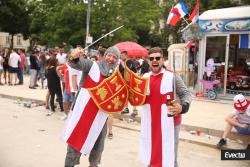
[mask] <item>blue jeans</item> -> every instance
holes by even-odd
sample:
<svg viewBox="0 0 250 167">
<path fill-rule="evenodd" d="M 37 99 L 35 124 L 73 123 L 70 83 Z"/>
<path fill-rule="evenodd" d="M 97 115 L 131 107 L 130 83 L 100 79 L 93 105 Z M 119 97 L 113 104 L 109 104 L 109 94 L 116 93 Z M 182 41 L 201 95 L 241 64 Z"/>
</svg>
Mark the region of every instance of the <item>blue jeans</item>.
<svg viewBox="0 0 250 167">
<path fill-rule="evenodd" d="M 17 76 L 19 81 L 19 85 L 20 83 L 22 86 L 23 82 L 23 69 L 19 68 L 18 69 Z"/>
<path fill-rule="evenodd" d="M 235 125 L 235 129 L 241 134 L 248 135 L 250 135 L 250 125 L 248 125 L 248 128 L 244 128 L 236 127 Z"/>
<path fill-rule="evenodd" d="M 42 71 L 39 72 L 41 83 L 42 88 L 44 88 L 44 82 L 46 78 L 45 76 L 45 72 L 40 72 Z"/>
</svg>

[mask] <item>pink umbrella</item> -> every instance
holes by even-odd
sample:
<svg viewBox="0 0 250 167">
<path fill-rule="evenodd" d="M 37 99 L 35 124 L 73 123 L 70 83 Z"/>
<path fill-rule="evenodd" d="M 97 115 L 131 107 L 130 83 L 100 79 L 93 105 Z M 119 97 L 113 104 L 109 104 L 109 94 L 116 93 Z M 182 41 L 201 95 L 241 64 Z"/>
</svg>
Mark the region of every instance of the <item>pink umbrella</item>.
<svg viewBox="0 0 250 167">
<path fill-rule="evenodd" d="M 149 54 L 148 53 L 147 49 L 140 45 L 134 42 L 133 42 L 125 41 L 127 42 L 123 42 L 117 43 L 115 46 L 121 51 L 119 52 L 126 51 L 127 51 L 129 57 L 145 57 Z"/>
</svg>

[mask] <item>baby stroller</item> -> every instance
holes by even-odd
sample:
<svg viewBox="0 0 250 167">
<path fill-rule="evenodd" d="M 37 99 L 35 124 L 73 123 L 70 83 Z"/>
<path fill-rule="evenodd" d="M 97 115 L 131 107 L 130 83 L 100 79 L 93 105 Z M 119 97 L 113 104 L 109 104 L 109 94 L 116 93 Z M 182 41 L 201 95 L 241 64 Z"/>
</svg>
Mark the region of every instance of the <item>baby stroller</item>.
<svg viewBox="0 0 250 167">
<path fill-rule="evenodd" d="M 205 91 L 205 95 L 206 95 L 208 99 L 213 100 L 215 100 L 217 96 L 216 89 L 215 91 L 214 85 L 216 85 L 220 83 L 220 81 L 218 80 L 211 80 L 213 81 L 207 80 L 200 80 L 200 81 L 203 85 Z"/>
</svg>

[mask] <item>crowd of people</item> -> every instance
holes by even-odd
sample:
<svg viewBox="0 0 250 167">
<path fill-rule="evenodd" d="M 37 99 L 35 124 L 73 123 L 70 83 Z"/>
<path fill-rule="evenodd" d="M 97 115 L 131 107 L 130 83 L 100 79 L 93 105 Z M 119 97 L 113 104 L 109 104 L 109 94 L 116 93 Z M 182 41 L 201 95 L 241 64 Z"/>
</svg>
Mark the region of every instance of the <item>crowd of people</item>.
<svg viewBox="0 0 250 167">
<path fill-rule="evenodd" d="M 13 49 L 11 50 L 7 48 L 4 48 L 0 50 L 0 85 L 7 85 L 7 84 L 11 86 L 19 85 L 23 85 L 23 76 L 24 70 L 27 65 L 26 56 L 25 58 L 24 50 L 22 49 Z"/>
</svg>

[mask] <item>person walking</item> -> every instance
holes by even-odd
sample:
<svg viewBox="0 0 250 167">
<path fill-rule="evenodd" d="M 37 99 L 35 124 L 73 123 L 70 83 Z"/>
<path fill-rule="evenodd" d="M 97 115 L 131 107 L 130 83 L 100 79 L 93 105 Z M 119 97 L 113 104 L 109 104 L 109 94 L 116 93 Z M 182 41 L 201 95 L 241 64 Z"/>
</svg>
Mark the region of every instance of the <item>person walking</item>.
<svg viewBox="0 0 250 167">
<path fill-rule="evenodd" d="M 163 53 L 162 49 L 158 47 L 154 47 L 149 50 L 148 62 L 150 67 L 150 72 L 145 74 L 144 77 L 149 77 L 149 84 L 146 99 L 144 104 L 141 110 L 141 134 L 139 155 L 142 162 L 150 167 L 166 166 L 171 167 L 175 167 L 175 161 L 177 157 L 177 149 L 178 147 L 176 141 L 178 141 L 178 136 L 176 135 L 173 116 L 183 113 L 187 112 L 188 109 L 191 102 L 191 95 L 181 78 L 179 76 L 168 70 L 164 69 L 163 65 L 164 63 Z M 179 101 L 173 99 L 175 91 L 176 88 L 176 93 L 179 98 Z M 165 105 L 169 102 L 167 101 L 171 102 L 171 105 Z"/>
</svg>

